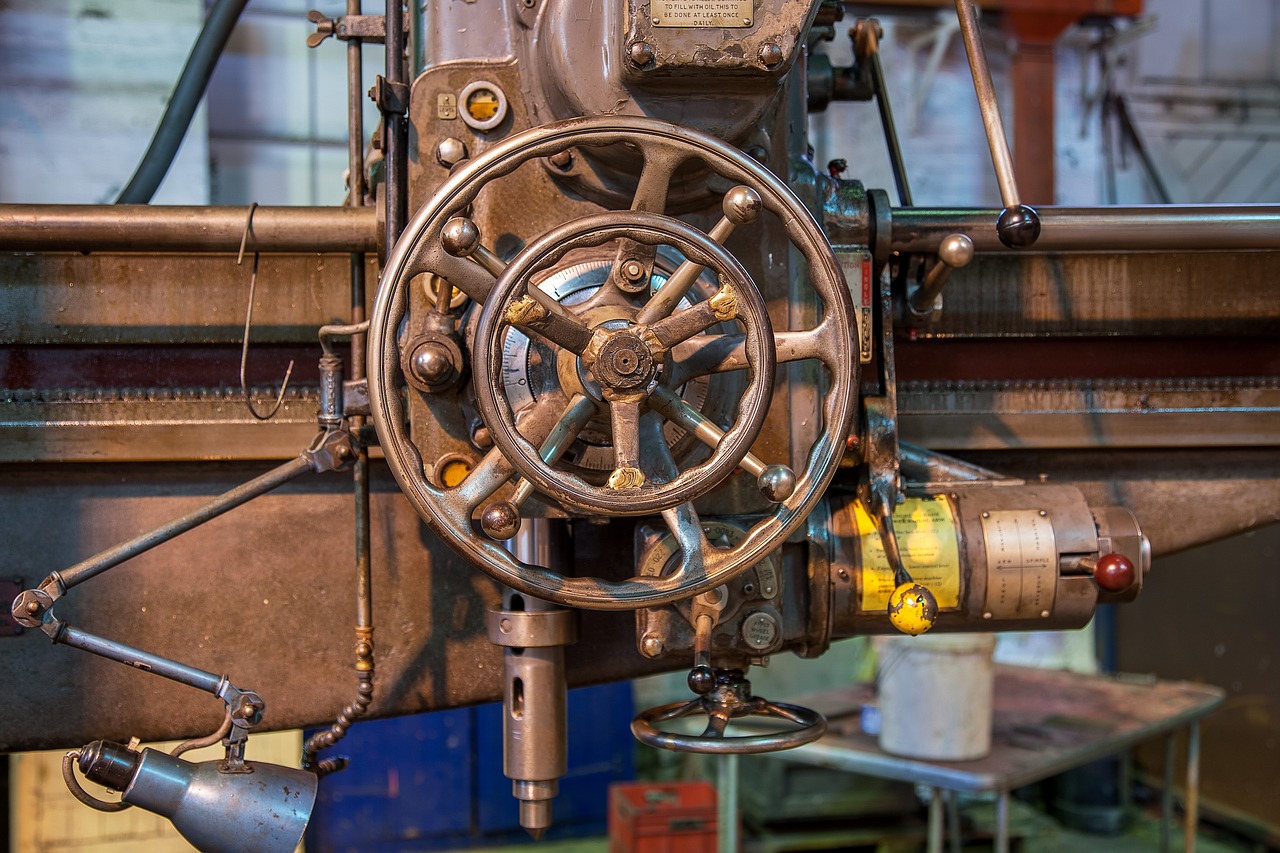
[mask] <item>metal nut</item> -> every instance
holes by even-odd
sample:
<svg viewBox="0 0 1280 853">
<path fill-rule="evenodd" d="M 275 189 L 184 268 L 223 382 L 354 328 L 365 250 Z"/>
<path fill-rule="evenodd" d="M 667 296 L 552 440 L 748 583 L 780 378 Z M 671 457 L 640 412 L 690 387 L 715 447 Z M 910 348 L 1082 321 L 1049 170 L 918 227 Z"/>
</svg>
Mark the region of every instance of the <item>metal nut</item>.
<svg viewBox="0 0 1280 853">
<path fill-rule="evenodd" d="M 655 56 L 653 47 L 646 42 L 640 41 L 632 44 L 629 50 L 629 58 L 632 64 L 638 67 L 644 67 L 649 65 L 654 62 Z"/>
<path fill-rule="evenodd" d="M 759 58 L 762 64 L 767 68 L 774 68 L 783 60 L 783 50 L 775 43 L 770 42 L 764 44 L 759 51 Z"/>
<path fill-rule="evenodd" d="M 662 655 L 665 650 L 665 646 L 660 636 L 655 633 L 647 633 L 642 640 L 642 650 L 645 655 L 652 658 Z"/>
</svg>

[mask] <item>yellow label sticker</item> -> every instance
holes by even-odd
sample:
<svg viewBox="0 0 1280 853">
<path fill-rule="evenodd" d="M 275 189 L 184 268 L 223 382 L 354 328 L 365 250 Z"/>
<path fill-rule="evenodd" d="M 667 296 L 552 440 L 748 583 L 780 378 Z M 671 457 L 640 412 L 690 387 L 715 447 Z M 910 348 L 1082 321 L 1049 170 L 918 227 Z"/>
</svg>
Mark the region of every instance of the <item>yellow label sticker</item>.
<svg viewBox="0 0 1280 853">
<path fill-rule="evenodd" d="M 904 565 L 914 581 L 928 588 L 934 595 L 940 609 L 955 608 L 959 605 L 960 585 L 959 544 L 954 510 L 944 495 L 921 497 L 909 497 L 896 508 L 893 515 L 894 528 Z M 864 612 L 885 611 L 896 585 L 895 579 L 878 532 L 872 519 L 859 502 L 851 506 L 861 547 L 860 610 Z"/>
</svg>

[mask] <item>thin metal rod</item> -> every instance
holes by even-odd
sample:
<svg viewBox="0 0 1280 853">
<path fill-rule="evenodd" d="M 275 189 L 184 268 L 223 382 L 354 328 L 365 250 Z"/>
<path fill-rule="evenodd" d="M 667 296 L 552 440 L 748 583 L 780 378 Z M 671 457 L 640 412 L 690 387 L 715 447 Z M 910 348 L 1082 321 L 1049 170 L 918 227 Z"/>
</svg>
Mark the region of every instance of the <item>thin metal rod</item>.
<svg viewBox="0 0 1280 853">
<path fill-rule="evenodd" d="M 83 631 L 63 622 L 61 628 L 54 638 L 55 642 L 75 648 L 152 673 L 212 694 L 217 695 L 223 677 L 125 644 Z"/>
<path fill-rule="evenodd" d="M 1280 249 L 1280 205 L 1222 205 L 1180 206 L 1150 205 L 1121 207 L 1037 207 L 1043 230 L 1034 251 L 1170 251 Z M 894 208 L 892 212 L 892 250 L 903 252 L 936 252 L 942 241 L 951 234 L 964 233 L 972 239 L 976 252 L 1006 251 L 990 223 L 1001 213 L 998 209 Z"/>
<path fill-rule="evenodd" d="M 928 809 L 927 848 L 928 853 L 943 853 L 943 818 L 942 791 L 936 787 L 931 787 Z"/>
<path fill-rule="evenodd" d="M 1009 853 L 1010 846 L 1009 831 L 1009 817 L 1010 795 L 1008 791 L 1001 790 L 998 794 L 996 806 L 997 811 L 995 849 L 996 853 Z"/>
<path fill-rule="evenodd" d="M 738 835 L 739 830 L 738 795 L 738 755 L 734 753 L 727 753 L 719 756 L 717 760 L 718 782 L 717 786 L 718 808 L 719 842 L 718 847 L 719 853 L 738 853 L 739 848 Z"/>
<path fill-rule="evenodd" d="M 1166 738 L 1165 747 L 1163 782 L 1161 797 L 1160 849 L 1161 853 L 1169 853 L 1171 846 L 1172 825 L 1174 818 L 1174 794 L 1173 790 L 1176 749 L 1176 735 L 1172 733 Z"/>
<path fill-rule="evenodd" d="M 218 207 L 126 205 L 40 205 L 0 204 L 0 251 L 123 251 L 238 252 L 245 229 L 245 207 Z M 254 252 L 375 252 L 378 247 L 377 217 L 374 208 L 326 207 L 258 207 L 255 211 L 247 248 Z"/>
<path fill-rule="evenodd" d="M 407 117 L 402 113 L 387 111 L 383 113 L 386 188 L 386 244 L 388 252 L 399 237 L 407 222 L 407 166 L 408 128 Z M 403 0 L 386 0 L 386 80 L 393 85 L 407 86 L 406 71 L 406 34 L 404 26 Z"/>
<path fill-rule="evenodd" d="M 195 510 L 119 545 L 108 549 L 58 573 L 58 581 L 65 591 L 99 574 L 257 497 L 274 489 L 312 469 L 311 462 L 304 456 L 299 456 L 219 496 Z"/>
<path fill-rule="evenodd" d="M 1196 721 L 1190 724 L 1188 734 L 1184 838 L 1184 853 L 1196 853 L 1199 812 L 1200 736 L 1200 723 Z"/>
<path fill-rule="evenodd" d="M 976 7 L 973 0 L 954 0 L 987 138 L 993 164 L 1003 203 L 1006 208 L 1016 208 L 1021 204 L 1014 173 L 1013 163 L 981 37 Z"/>
<path fill-rule="evenodd" d="M 871 76 L 881 123 L 900 204 L 906 207 L 914 206 L 891 104 L 888 93 L 877 44 L 873 48 L 869 57 Z"/>
</svg>

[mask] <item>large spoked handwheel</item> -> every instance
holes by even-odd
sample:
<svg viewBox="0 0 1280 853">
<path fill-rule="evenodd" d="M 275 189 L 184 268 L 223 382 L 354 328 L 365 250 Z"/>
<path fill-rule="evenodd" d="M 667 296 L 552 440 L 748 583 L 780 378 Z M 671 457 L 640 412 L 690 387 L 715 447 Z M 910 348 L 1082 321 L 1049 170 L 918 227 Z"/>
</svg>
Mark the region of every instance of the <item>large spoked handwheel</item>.
<svg viewBox="0 0 1280 853">
<path fill-rule="evenodd" d="M 827 731 L 826 719 L 818 712 L 798 706 L 772 702 L 752 695 L 749 682 L 738 669 L 719 673 L 715 688 L 706 695 L 687 702 L 678 702 L 649 709 L 636 717 L 631 725 L 633 735 L 648 746 L 676 751 L 712 754 L 755 754 L 790 749 L 815 741 Z M 777 732 L 747 735 L 726 736 L 726 728 L 733 719 L 757 717 L 788 723 L 789 727 Z M 658 724 L 703 714 L 709 722 L 701 734 L 685 734 L 661 730 Z"/>
<path fill-rule="evenodd" d="M 602 117 L 557 123 L 515 135 L 463 165 L 416 215 L 391 253 L 372 315 L 368 371 L 372 415 L 389 467 L 417 511 L 450 545 L 502 583 L 545 600 L 589 609 L 631 609 L 666 604 L 713 589 L 758 563 L 804 522 L 836 470 L 856 407 L 857 373 L 853 311 L 842 271 L 816 221 L 782 182 L 755 161 L 712 137 L 668 123 L 634 117 Z M 407 310 L 410 278 L 431 272 L 465 293 L 480 306 L 472 359 L 475 400 L 495 445 L 458 485 L 444 488 L 425 475 L 422 454 L 409 437 L 401 391 L 405 372 L 397 337 Z M 578 218 L 537 237 L 506 264 L 486 249 L 466 213 L 482 189 L 527 163 L 565 151 L 622 145 L 639 152 L 644 162 L 630 209 Z M 678 564 L 664 574 L 617 581 L 565 575 L 518 561 L 501 543 L 520 527 L 520 506 L 535 490 L 575 514 L 626 516 L 661 513 L 681 549 Z M 723 244 L 735 227 L 766 216 L 804 257 L 821 312 L 813 328 L 774 330 L 756 282 Z M 610 243 L 675 252 L 684 260 L 655 290 L 625 292 L 611 280 L 583 305 L 562 305 L 533 283 L 573 252 Z M 788 459 L 760 460 L 750 452 L 769 408 L 777 363 L 813 360 L 825 367 L 820 413 L 822 429 L 796 472 Z M 773 509 L 732 549 L 713 548 L 707 541 L 691 501 L 724 482 L 739 468 L 750 474 Z M 737 187 L 725 194 L 723 219 L 707 233 L 663 214 L 671 176 L 691 159 Z M 516 412 L 503 388 L 502 343 L 513 328 L 542 342 L 561 389 Z M 748 379 L 731 424 L 723 430 L 682 397 L 679 390 L 700 377 L 745 370 Z M 559 462 L 588 424 L 604 422 L 615 460 L 604 482 L 590 481 Z M 663 436 L 667 420 L 711 449 L 709 457 L 682 470 Z M 695 281 L 710 275 L 718 286 L 702 302 L 686 300 Z M 515 481 L 509 497 L 497 498 L 500 489 Z"/>
</svg>

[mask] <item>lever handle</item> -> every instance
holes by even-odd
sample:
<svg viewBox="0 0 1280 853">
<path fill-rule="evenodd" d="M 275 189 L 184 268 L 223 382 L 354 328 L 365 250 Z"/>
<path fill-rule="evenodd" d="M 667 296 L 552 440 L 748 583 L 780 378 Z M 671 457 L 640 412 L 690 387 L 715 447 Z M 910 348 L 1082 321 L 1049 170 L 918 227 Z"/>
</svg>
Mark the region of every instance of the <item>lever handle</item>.
<svg viewBox="0 0 1280 853">
<path fill-rule="evenodd" d="M 1035 210 L 1021 202 L 1016 182 L 1012 159 L 1004 129 L 978 25 L 977 10 L 973 0 L 954 0 L 972 76 L 1004 208 L 997 220 L 996 229 L 1000 241 L 1009 248 L 1027 248 L 1035 243 L 1041 231 L 1040 219 Z"/>
</svg>

